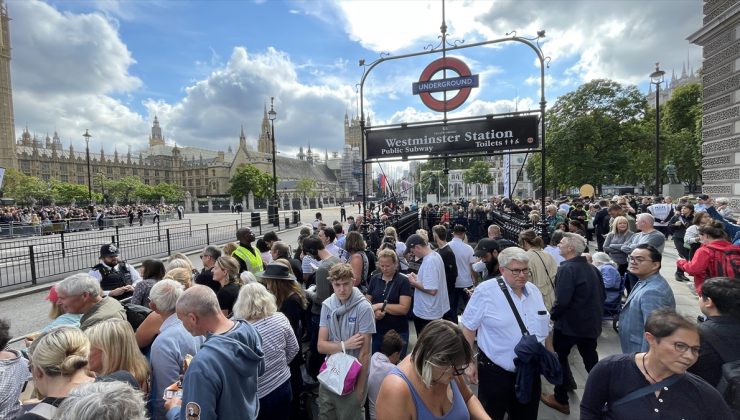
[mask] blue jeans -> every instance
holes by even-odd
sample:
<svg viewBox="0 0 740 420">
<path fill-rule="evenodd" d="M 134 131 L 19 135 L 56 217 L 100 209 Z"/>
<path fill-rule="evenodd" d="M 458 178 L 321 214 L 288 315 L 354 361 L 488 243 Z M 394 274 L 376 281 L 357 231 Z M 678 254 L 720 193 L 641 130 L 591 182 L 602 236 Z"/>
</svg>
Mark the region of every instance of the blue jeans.
<svg viewBox="0 0 740 420">
<path fill-rule="evenodd" d="M 267 395 L 259 399 L 259 412 L 257 418 L 259 420 L 290 419 L 292 392 L 290 378 Z"/>
</svg>

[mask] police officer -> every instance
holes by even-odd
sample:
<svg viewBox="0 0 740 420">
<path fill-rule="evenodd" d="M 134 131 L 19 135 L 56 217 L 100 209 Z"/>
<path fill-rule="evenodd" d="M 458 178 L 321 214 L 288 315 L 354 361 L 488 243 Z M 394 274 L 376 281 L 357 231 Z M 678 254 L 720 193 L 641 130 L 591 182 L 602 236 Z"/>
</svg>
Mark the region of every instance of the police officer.
<svg viewBox="0 0 740 420">
<path fill-rule="evenodd" d="M 119 300 L 127 298 L 133 295 L 134 285 L 138 282 L 142 280 L 137 270 L 132 266 L 124 261 L 119 261 L 118 254 L 118 249 L 116 245 L 112 243 L 101 246 L 100 252 L 100 263 L 94 266 L 88 274 L 99 280 L 105 295 L 113 297 Z"/>
<path fill-rule="evenodd" d="M 240 266 L 240 272 L 249 271 L 255 274 L 264 271 L 261 255 L 259 251 L 252 247 L 255 237 L 251 229 L 247 227 L 242 227 L 237 230 L 236 235 L 239 245 L 232 254 L 233 257 L 237 258 Z"/>
</svg>

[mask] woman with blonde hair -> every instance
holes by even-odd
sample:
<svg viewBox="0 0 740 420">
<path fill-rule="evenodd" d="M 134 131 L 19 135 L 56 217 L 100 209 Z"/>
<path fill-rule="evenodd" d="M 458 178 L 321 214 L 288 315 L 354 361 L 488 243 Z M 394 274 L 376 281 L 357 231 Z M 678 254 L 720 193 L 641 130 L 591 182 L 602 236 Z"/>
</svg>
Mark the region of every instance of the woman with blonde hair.
<svg viewBox="0 0 740 420">
<path fill-rule="evenodd" d="M 128 322 L 120 319 L 110 319 L 100 322 L 87 329 L 85 333 L 90 341 L 89 369 L 99 376 L 105 376 L 120 371 L 125 371 L 131 374 L 144 392 L 148 393 L 150 372 L 148 361 L 137 347 L 133 329 Z"/>
<path fill-rule="evenodd" d="M 222 286 L 217 295 L 220 307 L 225 316 L 229 317 L 233 311 L 233 307 L 239 295 L 239 290 L 244 284 L 239 275 L 239 263 L 234 257 L 223 255 L 216 260 L 212 270 L 213 274 L 213 280 L 217 282 Z"/>
<path fill-rule="evenodd" d="M 41 418 L 52 418 L 57 411 L 57 408 L 75 387 L 96 380 L 88 372 L 90 344 L 85 334 L 77 328 L 65 326 L 50 330 L 37 338 L 31 345 L 29 352 L 30 356 L 29 369 L 34 382 L 35 388 L 43 398 L 35 407 L 18 418 L 22 420 L 33 420 Z"/>
<path fill-rule="evenodd" d="M 178 268 L 172 268 L 166 272 L 164 278 L 174 280 L 182 284 L 185 289 L 189 288 L 192 284 L 192 273 L 185 267 L 180 267 Z"/>
<path fill-rule="evenodd" d="M 244 319 L 254 326 L 262 339 L 262 349 L 264 353 L 265 371 L 258 379 L 257 395 L 259 399 L 259 413 L 257 419 L 284 419 L 290 417 L 292 395 L 291 382 L 291 374 L 288 364 L 295 357 L 299 350 L 298 342 L 289 322 L 285 315 L 277 311 L 275 298 L 261 283 L 250 283 L 241 288 L 237 301 L 234 306 L 234 314 L 236 318 Z M 267 272 L 271 267 L 280 268 L 283 264 L 268 264 Z"/>
<path fill-rule="evenodd" d="M 529 270 L 529 281 L 533 283 L 541 291 L 547 311 L 551 309 L 555 299 L 554 286 L 554 282 L 558 267 L 557 263 L 551 255 L 543 250 L 544 244 L 543 240 L 531 229 L 523 230 L 519 235 L 519 245 L 526 251 L 529 258 L 528 266 Z"/>
<path fill-rule="evenodd" d="M 391 226 L 385 229 L 384 232 L 385 237 L 389 237 L 393 238 L 393 242 L 395 245 L 395 250 L 398 256 L 400 267 L 400 271 L 404 274 L 408 272 L 409 268 L 408 264 L 405 258 L 406 251 L 406 247 L 405 242 L 400 241 L 396 229 Z M 418 229 L 416 233 L 422 235 L 428 242 L 428 235 L 426 231 L 422 229 Z M 423 234 L 419 232 L 423 230 Z"/>
<path fill-rule="evenodd" d="M 621 277 L 624 276 L 627 270 L 628 261 L 627 260 L 628 255 L 621 250 L 621 246 L 629 242 L 634 234 L 629 227 L 629 222 L 627 218 L 623 216 L 618 216 L 613 220 L 611 232 L 608 233 L 603 246 L 604 252 L 608 254 L 617 265 L 617 269 Z"/>
</svg>

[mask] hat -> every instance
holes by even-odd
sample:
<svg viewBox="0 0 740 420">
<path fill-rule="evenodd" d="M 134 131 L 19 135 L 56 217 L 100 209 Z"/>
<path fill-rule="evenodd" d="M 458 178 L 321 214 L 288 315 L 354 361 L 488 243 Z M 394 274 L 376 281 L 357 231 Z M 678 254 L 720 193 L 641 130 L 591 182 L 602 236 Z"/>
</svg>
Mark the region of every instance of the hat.
<svg viewBox="0 0 740 420">
<path fill-rule="evenodd" d="M 296 278 L 290 271 L 288 267 L 280 263 L 269 263 L 265 268 L 265 270 L 255 276 L 261 279 L 268 278 L 266 279 L 287 280 L 296 280 Z"/>
<path fill-rule="evenodd" d="M 49 290 L 49 292 L 46 298 L 45 299 L 55 304 L 57 303 L 58 297 L 55 286 L 52 286 Z"/>
<path fill-rule="evenodd" d="M 112 244 L 107 244 L 102 246 L 100 250 L 100 258 L 102 258 L 110 256 L 118 256 L 118 249 L 115 244 L 111 243 Z"/>
<path fill-rule="evenodd" d="M 408 250 L 415 246 L 419 245 L 423 246 L 426 245 L 426 241 L 420 235 L 416 234 L 411 234 L 406 241 L 405 245 L 407 249 Z"/>
<path fill-rule="evenodd" d="M 475 248 L 474 255 L 478 257 L 486 256 L 485 255 L 494 251 L 499 251 L 500 248 L 497 240 L 485 238 L 487 239 L 481 239 L 478 243 Z"/>
</svg>

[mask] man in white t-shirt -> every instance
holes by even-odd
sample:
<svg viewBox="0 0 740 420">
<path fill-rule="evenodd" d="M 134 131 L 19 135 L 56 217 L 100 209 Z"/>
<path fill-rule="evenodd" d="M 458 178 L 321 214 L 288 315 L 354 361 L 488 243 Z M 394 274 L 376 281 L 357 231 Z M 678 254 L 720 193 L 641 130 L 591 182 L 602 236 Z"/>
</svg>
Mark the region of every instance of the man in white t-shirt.
<svg viewBox="0 0 740 420">
<path fill-rule="evenodd" d="M 450 307 L 442 257 L 431 249 L 424 238 L 417 234 L 413 234 L 406 241 L 406 250 L 416 257 L 423 259 L 418 274 L 409 274 L 409 283 L 414 289 L 414 325 L 418 336 L 426 325 L 432 321 L 441 319 Z"/>
<path fill-rule="evenodd" d="M 459 305 L 459 299 L 462 298 L 465 306 L 469 298 L 467 293 L 462 289 L 470 288 L 475 282 L 473 277 L 475 272 L 472 268 L 472 264 L 478 261 L 475 256 L 473 248 L 464 241 L 466 230 L 465 226 L 459 224 L 454 226 L 453 231 L 453 239 L 448 243 L 455 256 L 458 274 L 456 279 L 454 291 L 447 291 L 454 296 L 450 300 L 455 308 Z"/>
<path fill-rule="evenodd" d="M 668 221 L 673 217 L 674 213 L 672 205 L 668 203 L 664 203 L 662 197 L 657 197 L 655 204 L 649 205 L 647 208 L 650 213 L 654 217 L 655 221 L 654 225 L 655 229 L 659 231 L 665 235 L 667 234 L 667 229 Z"/>
</svg>

